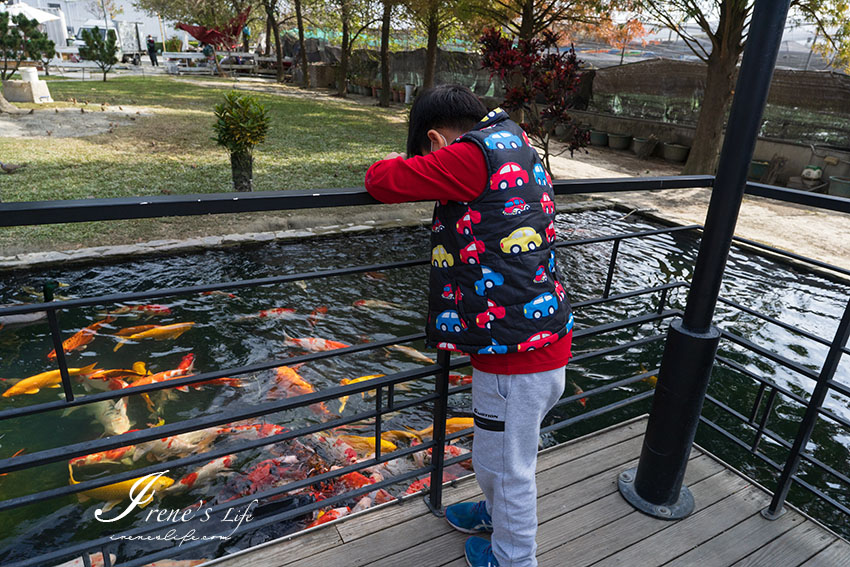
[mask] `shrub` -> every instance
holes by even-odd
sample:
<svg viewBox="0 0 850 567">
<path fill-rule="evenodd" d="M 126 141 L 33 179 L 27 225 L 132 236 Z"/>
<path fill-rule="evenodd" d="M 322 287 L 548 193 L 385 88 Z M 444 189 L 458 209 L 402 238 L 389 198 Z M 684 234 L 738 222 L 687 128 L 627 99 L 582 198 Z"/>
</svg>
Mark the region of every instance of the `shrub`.
<svg viewBox="0 0 850 567">
<path fill-rule="evenodd" d="M 215 106 L 214 112 L 217 119 L 214 128 L 217 143 L 230 150 L 234 187 L 238 191 L 250 191 L 252 183 L 253 148 L 264 141 L 268 130 L 269 118 L 264 106 L 251 95 L 230 91 L 225 96 L 225 100 Z"/>
<path fill-rule="evenodd" d="M 85 60 L 90 60 L 96 62 L 103 73 L 103 81 L 107 81 L 107 74 L 118 61 L 116 54 L 118 50 L 117 42 L 117 38 L 115 30 L 107 30 L 106 37 L 102 37 L 99 29 L 96 25 L 92 30 L 86 29 L 82 29 L 82 38 L 86 45 L 79 47 L 80 57 Z"/>
</svg>

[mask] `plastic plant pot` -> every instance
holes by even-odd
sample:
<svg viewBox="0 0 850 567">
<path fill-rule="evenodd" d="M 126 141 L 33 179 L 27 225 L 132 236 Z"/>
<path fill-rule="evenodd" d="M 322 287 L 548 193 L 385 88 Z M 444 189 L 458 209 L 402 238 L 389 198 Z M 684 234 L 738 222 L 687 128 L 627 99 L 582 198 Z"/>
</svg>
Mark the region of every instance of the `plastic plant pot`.
<svg viewBox="0 0 850 567">
<path fill-rule="evenodd" d="M 608 133 L 608 144 L 611 149 L 624 150 L 629 149 L 631 144 L 632 136 L 628 134 L 622 134 Z"/>
<path fill-rule="evenodd" d="M 850 198 L 850 177 L 843 177 L 831 176 L 829 185 L 828 194 L 841 197 Z"/>
<path fill-rule="evenodd" d="M 748 175 L 748 179 L 756 181 L 762 179 L 766 172 L 770 162 L 758 160 L 752 160 L 749 168 Z"/>
<path fill-rule="evenodd" d="M 663 147 L 662 154 L 665 160 L 676 162 L 682 162 L 686 161 L 690 148 L 689 146 L 673 143 L 664 142 Z"/>
<path fill-rule="evenodd" d="M 598 146 L 608 146 L 608 133 L 603 131 L 591 130 L 590 135 L 590 139 L 591 145 Z"/>
<path fill-rule="evenodd" d="M 650 144 L 649 138 L 635 137 L 633 140 L 633 149 L 634 153 L 639 155 L 644 148 Z"/>
</svg>

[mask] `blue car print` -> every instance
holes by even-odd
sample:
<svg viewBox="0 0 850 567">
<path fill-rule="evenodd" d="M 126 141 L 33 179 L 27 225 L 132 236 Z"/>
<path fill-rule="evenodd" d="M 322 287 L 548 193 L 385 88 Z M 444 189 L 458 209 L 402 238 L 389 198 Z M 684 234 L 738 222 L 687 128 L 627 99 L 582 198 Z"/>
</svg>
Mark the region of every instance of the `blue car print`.
<svg viewBox="0 0 850 567">
<path fill-rule="evenodd" d="M 554 273 L 555 269 L 555 253 L 554 251 L 550 251 L 549 263 L 548 264 L 549 269 L 549 273 Z"/>
<path fill-rule="evenodd" d="M 484 141 L 485 146 L 490 149 L 519 149 L 522 145 L 522 141 L 518 136 L 506 131 L 501 131 L 488 136 Z"/>
<path fill-rule="evenodd" d="M 446 310 L 438 315 L 436 321 L 436 327 L 443 332 L 449 332 L 458 333 L 465 329 L 465 325 L 456 311 L 450 310 Z"/>
<path fill-rule="evenodd" d="M 572 312 L 569 317 L 569 319 L 565 327 L 565 331 L 568 333 L 573 330 L 574 324 L 574 320 Z"/>
<path fill-rule="evenodd" d="M 523 311 L 526 318 L 533 319 L 531 318 L 537 319 L 554 314 L 557 309 L 558 305 L 557 299 L 552 294 L 547 292 L 540 295 L 524 306 Z"/>
<path fill-rule="evenodd" d="M 550 184 L 547 178 L 546 173 L 541 163 L 538 163 L 534 165 L 532 170 L 535 181 L 538 185 L 549 188 Z"/>
<path fill-rule="evenodd" d="M 474 282 L 474 288 L 477 295 L 484 296 L 487 289 L 489 289 L 495 286 L 501 286 L 504 282 L 504 276 L 496 272 L 485 266 L 482 266 L 482 278 Z"/>
<path fill-rule="evenodd" d="M 492 345 L 481 348 L 478 352 L 478 354 L 507 354 L 507 345 L 501 345 L 496 341 L 492 339 Z"/>
</svg>

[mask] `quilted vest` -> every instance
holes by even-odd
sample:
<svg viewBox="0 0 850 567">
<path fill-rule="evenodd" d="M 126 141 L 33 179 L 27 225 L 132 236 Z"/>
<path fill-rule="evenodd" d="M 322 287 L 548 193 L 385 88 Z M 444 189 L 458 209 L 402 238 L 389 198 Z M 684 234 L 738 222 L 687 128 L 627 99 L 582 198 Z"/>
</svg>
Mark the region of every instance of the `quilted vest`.
<svg viewBox="0 0 850 567">
<path fill-rule="evenodd" d="M 555 204 L 551 180 L 523 130 L 499 108 L 486 115 L 476 128 L 457 139 L 454 143 L 475 143 L 485 155 L 489 180 L 481 195 L 472 202 L 438 202 L 435 207 L 431 231 L 431 256 L 429 310 L 426 331 L 428 346 L 442 349 L 481 354 L 498 354 L 527 351 L 548 346 L 568 333 L 574 324 L 571 309 L 555 263 Z"/>
</svg>

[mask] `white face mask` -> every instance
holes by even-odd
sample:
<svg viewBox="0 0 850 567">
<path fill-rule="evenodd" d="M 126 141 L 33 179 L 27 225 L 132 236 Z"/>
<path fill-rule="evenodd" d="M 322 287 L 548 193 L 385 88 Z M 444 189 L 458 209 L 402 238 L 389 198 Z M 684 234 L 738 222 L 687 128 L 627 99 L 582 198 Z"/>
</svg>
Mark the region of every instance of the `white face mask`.
<svg viewBox="0 0 850 567">
<path fill-rule="evenodd" d="M 446 139 L 443 135 L 438 132 L 437 132 L 440 137 L 442 138 L 444 145 L 445 146 L 449 145 Z M 434 149 L 434 143 L 435 142 L 431 141 L 431 146 L 430 150 L 432 153 L 437 150 Z"/>
</svg>

